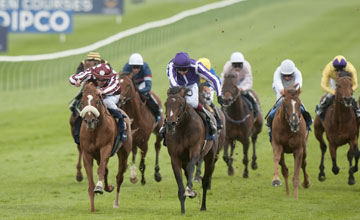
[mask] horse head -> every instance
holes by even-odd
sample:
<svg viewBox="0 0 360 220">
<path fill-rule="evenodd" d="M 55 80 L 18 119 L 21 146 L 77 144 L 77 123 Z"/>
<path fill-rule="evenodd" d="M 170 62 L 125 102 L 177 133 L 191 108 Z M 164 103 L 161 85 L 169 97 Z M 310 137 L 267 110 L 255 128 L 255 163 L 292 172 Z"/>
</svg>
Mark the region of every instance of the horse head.
<svg viewBox="0 0 360 220">
<path fill-rule="evenodd" d="M 224 81 L 222 89 L 223 97 L 223 101 L 222 106 L 224 107 L 228 107 L 232 105 L 236 100 L 240 94 L 239 90 L 236 84 L 236 75 L 231 73 L 224 76 Z"/>
<path fill-rule="evenodd" d="M 301 107 L 301 102 L 299 98 L 300 90 L 298 87 L 298 84 L 294 85 L 292 85 L 286 89 L 285 88 L 285 93 L 283 101 L 283 107 L 285 114 L 285 118 L 287 121 L 289 125 L 292 132 L 298 132 L 300 127 L 301 114 L 300 105 Z"/>
<path fill-rule="evenodd" d="M 187 89 L 183 87 L 171 87 L 173 88 L 169 88 L 167 93 L 168 97 L 165 103 L 166 111 L 166 115 L 165 124 L 167 131 L 168 132 L 173 134 L 175 131 L 175 127 L 177 127 L 181 122 L 184 118 L 186 113 L 186 106 L 187 106 L 185 98 L 186 95 L 190 95 L 187 93 L 192 90 L 188 89 Z"/>
<path fill-rule="evenodd" d="M 211 100 L 211 95 L 212 95 L 211 91 L 209 87 L 207 87 L 205 83 L 200 83 L 199 86 L 199 99 L 200 103 L 204 103 L 208 105 L 211 105 L 212 101 Z"/>
<path fill-rule="evenodd" d="M 119 78 L 120 86 L 120 96 L 118 105 L 121 107 L 128 101 L 134 98 L 136 92 L 136 88 L 133 77 L 133 73 L 132 72 L 130 73 L 125 72 L 121 74 L 120 74 Z"/>
<path fill-rule="evenodd" d="M 105 108 L 104 108 L 101 96 L 96 93 L 96 86 L 91 82 L 87 83 L 84 87 L 83 93 L 81 101 L 81 110 L 80 115 L 83 119 L 88 130 L 93 130 L 98 126 L 99 122 L 99 116 L 103 113 Z"/>
<path fill-rule="evenodd" d="M 346 71 L 342 71 L 337 73 L 337 81 L 336 85 L 335 98 L 336 102 L 340 102 L 340 103 L 344 104 L 345 107 L 352 107 L 353 94 L 352 85 L 352 74 Z"/>
</svg>

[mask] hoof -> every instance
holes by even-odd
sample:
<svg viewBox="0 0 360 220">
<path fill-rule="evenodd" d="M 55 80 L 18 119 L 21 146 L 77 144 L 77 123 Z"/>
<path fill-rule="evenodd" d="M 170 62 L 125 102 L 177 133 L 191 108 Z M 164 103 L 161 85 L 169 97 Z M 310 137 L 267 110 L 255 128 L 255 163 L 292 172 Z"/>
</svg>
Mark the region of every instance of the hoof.
<svg viewBox="0 0 360 220">
<path fill-rule="evenodd" d="M 332 170 L 332 171 L 336 176 L 339 172 L 340 168 L 336 166 L 337 167 L 333 167 Z"/>
<path fill-rule="evenodd" d="M 326 177 L 325 178 L 325 174 L 320 174 L 319 173 L 318 180 L 322 182 L 325 181 Z"/>
<path fill-rule="evenodd" d="M 103 194 L 103 188 L 100 186 L 96 186 L 94 189 L 94 193 L 95 193 L 98 194 L 96 193 Z"/>
<path fill-rule="evenodd" d="M 229 167 L 228 170 L 228 174 L 229 176 L 233 176 L 234 175 L 234 171 L 233 167 Z"/>
<path fill-rule="evenodd" d="M 160 173 L 156 173 L 155 172 L 154 177 L 156 181 L 156 182 L 160 182 L 162 179 L 162 177 Z"/>
<path fill-rule="evenodd" d="M 113 208 L 119 208 L 119 202 L 114 201 L 113 204 Z"/>
<path fill-rule="evenodd" d="M 110 193 L 111 192 L 114 190 L 114 186 L 110 184 L 110 185 L 107 186 L 109 187 L 105 187 L 105 191 Z"/>
<path fill-rule="evenodd" d="M 202 181 L 202 177 L 200 176 L 195 176 L 194 181 L 195 182 L 201 182 Z"/>
<path fill-rule="evenodd" d="M 355 184 L 355 180 L 354 177 L 349 177 L 348 181 L 348 185 L 354 185 Z"/>
<path fill-rule="evenodd" d="M 304 181 L 302 184 L 302 186 L 305 188 L 309 188 L 310 186 L 310 182 L 305 183 Z"/>
<path fill-rule="evenodd" d="M 81 175 L 77 175 L 76 178 L 77 181 L 80 182 L 83 180 L 83 176 Z"/>
<path fill-rule="evenodd" d="M 197 192 L 195 191 L 194 191 L 188 187 L 186 187 L 184 194 L 184 196 L 187 196 L 192 199 L 196 197 L 197 196 Z"/>
<path fill-rule="evenodd" d="M 253 163 L 252 161 L 251 168 L 254 170 L 256 170 L 258 167 L 257 163 L 254 161 Z"/>
<path fill-rule="evenodd" d="M 248 172 L 244 172 L 243 174 L 243 178 L 248 178 L 249 176 L 248 177 Z"/>
<path fill-rule="evenodd" d="M 272 182 L 272 186 L 280 186 L 281 185 L 281 181 L 279 180 L 273 180 Z"/>
<path fill-rule="evenodd" d="M 206 207 L 201 207 L 200 211 L 206 211 Z"/>
<path fill-rule="evenodd" d="M 138 178 L 136 177 L 132 178 L 130 178 L 130 182 L 134 184 L 138 182 Z"/>
<path fill-rule="evenodd" d="M 146 182 L 145 178 L 142 178 L 141 183 L 143 185 L 147 184 L 146 183 Z"/>
</svg>

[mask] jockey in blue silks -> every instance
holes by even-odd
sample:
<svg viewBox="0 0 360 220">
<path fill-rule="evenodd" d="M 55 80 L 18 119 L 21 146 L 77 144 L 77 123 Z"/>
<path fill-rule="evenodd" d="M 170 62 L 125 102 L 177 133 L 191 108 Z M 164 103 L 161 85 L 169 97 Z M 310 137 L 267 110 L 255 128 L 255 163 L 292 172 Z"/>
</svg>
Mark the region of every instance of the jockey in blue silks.
<svg viewBox="0 0 360 220">
<path fill-rule="evenodd" d="M 216 137 L 216 130 L 217 128 L 211 120 L 210 117 L 211 113 L 206 110 L 199 102 L 198 84 L 200 81 L 200 77 L 206 80 L 213 87 L 217 94 L 219 102 L 222 100 L 221 95 L 221 84 L 220 80 L 207 69 L 204 64 L 200 62 L 190 58 L 186 52 L 178 52 L 175 56 L 167 65 L 167 74 L 169 81 L 171 87 L 179 86 L 183 86 L 191 90 L 191 96 L 187 96 L 185 97 L 187 104 L 193 107 L 206 122 L 209 126 L 210 130 L 210 137 L 207 138 L 210 140 L 214 140 Z M 164 131 L 166 129 L 160 129 Z"/>
<path fill-rule="evenodd" d="M 302 77 L 301 73 L 295 65 L 292 60 L 287 59 L 282 61 L 281 65 L 275 70 L 273 80 L 273 84 L 272 86 L 276 96 L 277 101 L 273 107 L 268 114 L 267 119 L 267 125 L 269 128 L 270 143 L 271 142 L 272 136 L 271 132 L 272 124 L 273 119 L 277 110 L 281 105 L 284 93 L 284 89 L 288 87 L 293 84 L 298 84 L 300 90 L 302 86 Z M 306 111 L 305 107 L 302 103 L 300 107 L 303 116 L 306 122 L 307 128 L 309 130 L 311 130 L 312 119 L 310 114 Z"/>
</svg>

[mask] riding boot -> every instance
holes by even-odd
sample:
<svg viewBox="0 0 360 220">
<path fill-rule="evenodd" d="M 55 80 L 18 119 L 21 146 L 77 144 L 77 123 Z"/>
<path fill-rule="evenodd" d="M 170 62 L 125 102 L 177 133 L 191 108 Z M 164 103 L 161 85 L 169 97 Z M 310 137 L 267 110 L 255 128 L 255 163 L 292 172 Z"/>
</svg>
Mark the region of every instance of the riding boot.
<svg viewBox="0 0 360 220">
<path fill-rule="evenodd" d="M 144 93 L 143 96 L 145 96 L 147 101 L 146 103 L 150 110 L 153 114 L 155 118 L 155 121 L 158 122 L 161 120 L 161 111 L 159 106 L 157 102 L 153 96 L 149 93 Z"/>
<path fill-rule="evenodd" d="M 307 129 L 310 131 L 311 131 L 311 126 L 313 122 L 313 121 L 309 112 L 307 111 L 306 110 L 304 105 L 302 103 L 300 107 L 301 111 L 301 112 L 305 120 Z"/>
<path fill-rule="evenodd" d="M 76 114 L 76 110 L 79 103 L 82 97 L 82 89 L 81 89 L 74 99 L 72 101 L 70 105 L 69 104 L 69 108 L 72 112 L 74 117 Z"/>
<path fill-rule="evenodd" d="M 116 145 L 121 139 L 122 141 L 127 140 L 126 124 L 125 124 L 123 116 L 121 112 L 122 111 L 120 111 L 116 109 L 108 109 L 110 113 L 114 118 L 118 119 L 117 124 L 118 132 L 114 147 L 115 146 L 118 146 Z"/>
<path fill-rule="evenodd" d="M 360 109 L 357 104 L 356 100 L 353 98 L 352 101 L 352 105 L 356 115 L 359 120 L 360 117 Z"/>
<path fill-rule="evenodd" d="M 198 108 L 196 109 L 199 114 L 202 118 L 204 120 L 205 120 L 209 128 L 209 136 L 210 134 L 209 140 L 215 140 L 216 138 L 216 133 L 217 129 L 213 122 L 211 120 L 211 113 L 206 110 L 203 106 L 199 104 Z"/>
<path fill-rule="evenodd" d="M 163 139 L 163 145 L 166 146 L 167 146 L 166 139 L 166 133 L 165 120 L 164 122 L 160 129 L 159 128 L 159 133 L 160 135 Z"/>
<path fill-rule="evenodd" d="M 82 119 L 79 115 L 75 120 L 74 127 L 74 141 L 76 144 L 80 144 L 80 137 L 79 139 L 80 134 L 80 130 L 82 122 Z"/>
<path fill-rule="evenodd" d="M 211 102 L 210 106 L 213 108 L 215 114 L 214 114 L 217 124 L 217 129 L 220 130 L 224 127 L 223 126 L 219 116 L 218 110 L 215 105 Z"/>
<path fill-rule="evenodd" d="M 320 118 L 323 119 L 324 119 L 325 112 L 327 108 L 332 102 L 333 96 L 328 94 L 329 95 L 327 95 L 321 100 L 320 104 L 316 106 L 316 110 L 315 111 L 317 115 L 320 115 Z"/>
<path fill-rule="evenodd" d="M 247 91 L 246 90 L 243 94 L 251 103 L 253 107 L 253 110 L 252 108 L 254 115 L 254 117 L 256 117 L 258 113 L 258 104 L 256 100 L 256 99 L 251 92 Z"/>
</svg>

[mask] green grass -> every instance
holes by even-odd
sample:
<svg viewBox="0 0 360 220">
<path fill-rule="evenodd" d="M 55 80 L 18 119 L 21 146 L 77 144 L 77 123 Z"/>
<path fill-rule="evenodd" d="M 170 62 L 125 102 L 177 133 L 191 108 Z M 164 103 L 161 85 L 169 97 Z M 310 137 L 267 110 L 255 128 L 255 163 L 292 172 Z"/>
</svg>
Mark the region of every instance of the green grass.
<svg viewBox="0 0 360 220">
<path fill-rule="evenodd" d="M 72 140 L 68 121 L 70 114 L 67 105 L 78 89 L 69 86 L 67 80 L 83 57 L 77 56 L 53 61 L 16 63 L 0 63 L 0 81 L 14 81 L 10 89 L 1 89 L 0 98 L 2 104 L 0 110 L 0 174 L 2 178 L 0 185 L 0 219 L 146 219 L 359 219 L 358 208 L 359 183 L 352 186 L 347 186 L 348 166 L 346 155 L 348 147 L 344 146 L 338 149 L 338 164 L 342 171 L 336 176 L 331 173 L 331 157 L 326 153 L 325 162 L 327 179 L 324 183 L 317 180 L 321 151 L 312 131 L 308 143 L 308 169 L 311 185 L 309 189 L 300 188 L 298 201 L 293 198 L 293 189 L 291 185 L 291 197 L 285 196 L 285 186 L 271 187 L 273 169 L 272 152 L 265 126 L 259 137 L 257 146 L 258 170 L 250 170 L 249 179 L 242 179 L 242 148 L 238 142 L 235 154 L 235 175 L 229 178 L 226 166 L 222 159 L 217 162 L 212 181 L 212 189 L 208 191 L 207 212 L 200 212 L 202 190 L 199 183 L 194 183 L 194 189 L 200 193 L 196 199 L 186 199 L 186 215 L 180 215 L 180 206 L 177 196 L 177 187 L 166 148 L 162 148 L 160 158 L 162 182 L 158 183 L 153 179 L 154 157 L 153 136 L 150 142 L 150 147 L 146 160 L 146 186 L 130 183 L 128 170 L 121 189 L 119 210 L 111 208 L 115 193 L 95 197 L 96 212 L 91 214 L 87 192 L 87 179 L 80 183 L 75 182 L 77 150 Z M 168 83 L 165 73 L 166 64 L 179 50 L 188 51 L 191 57 L 208 57 L 219 75 L 232 52 L 239 50 L 252 65 L 254 80 L 254 88 L 260 96 L 262 111 L 265 115 L 276 99 L 271 88 L 273 72 L 283 59 L 292 58 L 304 76 L 301 98 L 312 115 L 323 92 L 319 86 L 322 68 L 337 54 L 343 54 L 359 70 L 360 31 L 355 27 L 359 20 L 360 4 L 357 0 L 335 1 L 314 1 L 250 0 L 232 6 L 188 18 L 169 26 L 153 30 L 125 39 L 130 45 L 116 43 L 100 50 L 101 54 L 119 71 L 132 51 L 140 52 L 153 70 L 153 89 L 165 100 Z M 47 39 L 54 47 L 40 48 L 41 37 L 33 36 L 30 48 L 18 47 L 16 54 L 34 54 L 57 51 L 77 47 L 69 41 L 64 45 L 57 44 L 55 39 Z M 153 11 L 160 19 L 184 9 L 179 6 L 182 1 L 164 1 L 158 4 L 147 4 L 139 7 L 145 11 Z M 104 25 L 103 35 L 92 38 L 85 34 L 74 33 L 74 38 L 84 38 L 83 46 L 117 32 Z M 111 183 L 115 183 L 117 159 L 112 157 L 109 164 Z M 149 20 L 148 16 L 143 14 L 129 24 L 124 17 L 124 25 L 133 26 Z M 293 172 L 293 157 L 287 154 L 286 159 L 291 177 Z M 212 1 L 187 1 L 189 8 Z M 15 39 L 18 43 L 28 41 L 26 34 Z M 16 81 L 19 77 L 27 84 L 21 84 Z M 85 27 L 82 33 L 90 33 Z M 355 178 L 359 182 L 359 176 L 356 172 Z M 175 8 L 168 5 L 177 4 Z M 175 11 L 168 12 L 169 7 Z"/>
</svg>

